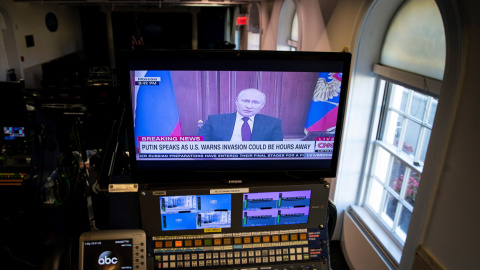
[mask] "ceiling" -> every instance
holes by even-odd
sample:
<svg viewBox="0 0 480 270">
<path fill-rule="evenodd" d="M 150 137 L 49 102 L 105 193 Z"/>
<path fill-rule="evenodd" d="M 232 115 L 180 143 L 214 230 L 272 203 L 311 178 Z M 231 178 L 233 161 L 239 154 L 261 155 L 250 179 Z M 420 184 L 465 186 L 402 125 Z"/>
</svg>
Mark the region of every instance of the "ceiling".
<svg viewBox="0 0 480 270">
<path fill-rule="evenodd" d="M 269 0 L 13 0 L 16 2 L 39 3 L 51 3 L 69 5 L 125 5 L 153 5 L 161 7 L 164 6 L 219 6 L 238 5 L 247 4 L 253 2 L 266 2 Z"/>
</svg>

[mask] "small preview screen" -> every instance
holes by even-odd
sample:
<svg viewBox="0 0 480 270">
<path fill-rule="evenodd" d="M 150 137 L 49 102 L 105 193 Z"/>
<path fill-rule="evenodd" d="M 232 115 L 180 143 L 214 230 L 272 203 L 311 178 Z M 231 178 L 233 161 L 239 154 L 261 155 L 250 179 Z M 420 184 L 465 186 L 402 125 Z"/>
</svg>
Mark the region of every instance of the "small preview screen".
<svg viewBox="0 0 480 270">
<path fill-rule="evenodd" d="M 261 226 L 282 225 L 308 223 L 310 205 L 311 191 L 309 190 L 304 190 L 302 191 L 288 191 L 276 192 L 254 193 L 247 193 L 243 194 L 243 209 L 242 226 L 245 227 Z"/>
<path fill-rule="evenodd" d="M 196 229 L 219 228 L 231 228 L 231 194 L 220 194 L 218 195 L 193 195 L 171 196 L 160 197 L 160 209 L 162 230 L 185 230 Z"/>
<path fill-rule="evenodd" d="M 119 239 L 117 240 L 105 240 L 85 241 L 83 244 L 83 265 L 83 269 L 102 270 L 110 270 L 133 269 L 133 254 L 132 239 Z"/>
<path fill-rule="evenodd" d="M 21 138 L 25 137 L 25 131 L 24 127 L 5 127 L 3 128 L 4 132 L 4 138 L 6 141 L 9 140 L 15 140 L 15 138 Z"/>
</svg>

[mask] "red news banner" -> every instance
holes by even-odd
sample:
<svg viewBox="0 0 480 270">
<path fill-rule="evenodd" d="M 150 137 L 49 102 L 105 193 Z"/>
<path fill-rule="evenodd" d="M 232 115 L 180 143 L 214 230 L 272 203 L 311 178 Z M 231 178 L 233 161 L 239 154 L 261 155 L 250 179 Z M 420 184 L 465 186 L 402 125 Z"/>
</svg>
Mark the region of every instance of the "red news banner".
<svg viewBox="0 0 480 270">
<path fill-rule="evenodd" d="M 297 157 L 301 158 L 305 157 L 316 158 L 331 158 L 331 154 L 333 150 L 333 138 L 327 137 L 318 137 L 313 141 L 256 141 L 242 142 L 220 141 L 203 141 L 201 136 L 143 136 L 138 138 L 138 146 L 137 153 L 141 158 L 180 157 L 175 155 L 196 154 L 200 154 L 194 157 L 223 157 L 224 154 L 235 154 L 229 157 L 265 157 L 269 158 L 282 157 Z M 248 154 L 248 156 L 236 156 L 239 154 Z M 170 156 L 164 156 L 161 154 L 173 154 Z"/>
</svg>

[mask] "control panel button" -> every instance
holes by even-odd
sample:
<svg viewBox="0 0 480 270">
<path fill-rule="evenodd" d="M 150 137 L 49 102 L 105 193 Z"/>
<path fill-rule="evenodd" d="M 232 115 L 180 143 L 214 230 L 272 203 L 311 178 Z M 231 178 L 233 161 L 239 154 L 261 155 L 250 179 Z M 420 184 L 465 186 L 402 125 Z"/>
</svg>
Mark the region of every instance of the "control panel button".
<svg viewBox="0 0 480 270">
<path fill-rule="evenodd" d="M 207 246 L 211 246 L 212 244 L 212 239 L 204 239 L 204 245 Z"/>
<path fill-rule="evenodd" d="M 266 235 L 268 236 L 264 236 L 263 235 L 262 240 L 264 243 L 269 243 L 270 241 L 270 236 Z"/>
<path fill-rule="evenodd" d="M 224 238 L 223 240 L 223 244 L 226 245 L 232 245 L 232 238 Z"/>
<path fill-rule="evenodd" d="M 234 238 L 234 243 L 235 245 L 239 245 L 242 244 L 242 238 L 238 237 L 239 238 Z"/>
</svg>

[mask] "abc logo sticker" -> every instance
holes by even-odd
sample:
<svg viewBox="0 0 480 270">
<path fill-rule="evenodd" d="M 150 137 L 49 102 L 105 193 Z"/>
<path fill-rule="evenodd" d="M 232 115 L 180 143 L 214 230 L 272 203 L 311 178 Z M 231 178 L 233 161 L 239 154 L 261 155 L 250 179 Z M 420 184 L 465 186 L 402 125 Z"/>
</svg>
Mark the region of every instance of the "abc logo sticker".
<svg viewBox="0 0 480 270">
<path fill-rule="evenodd" d="M 105 251 L 99 256 L 98 261 L 98 268 L 101 270 L 114 270 L 118 262 L 118 258 L 110 251 Z"/>
</svg>

